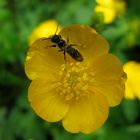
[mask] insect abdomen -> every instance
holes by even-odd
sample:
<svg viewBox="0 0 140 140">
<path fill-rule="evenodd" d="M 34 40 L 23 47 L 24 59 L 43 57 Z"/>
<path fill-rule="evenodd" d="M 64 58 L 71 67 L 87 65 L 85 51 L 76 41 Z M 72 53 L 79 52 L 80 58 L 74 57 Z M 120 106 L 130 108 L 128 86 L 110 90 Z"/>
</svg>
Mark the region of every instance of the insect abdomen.
<svg viewBox="0 0 140 140">
<path fill-rule="evenodd" d="M 83 57 L 82 56 L 78 51 L 78 50 L 70 46 L 69 45 L 66 49 L 66 51 L 71 57 L 77 61 L 83 61 Z"/>
</svg>

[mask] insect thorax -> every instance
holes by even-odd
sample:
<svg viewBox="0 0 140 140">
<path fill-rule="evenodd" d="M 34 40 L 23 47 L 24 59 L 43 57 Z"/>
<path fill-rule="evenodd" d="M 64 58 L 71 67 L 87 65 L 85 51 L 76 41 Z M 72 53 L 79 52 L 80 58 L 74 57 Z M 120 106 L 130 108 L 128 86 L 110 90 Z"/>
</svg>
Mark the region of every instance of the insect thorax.
<svg viewBox="0 0 140 140">
<path fill-rule="evenodd" d="M 58 43 L 58 45 L 61 49 L 62 48 L 67 45 L 66 44 L 65 40 L 61 39 Z"/>
</svg>

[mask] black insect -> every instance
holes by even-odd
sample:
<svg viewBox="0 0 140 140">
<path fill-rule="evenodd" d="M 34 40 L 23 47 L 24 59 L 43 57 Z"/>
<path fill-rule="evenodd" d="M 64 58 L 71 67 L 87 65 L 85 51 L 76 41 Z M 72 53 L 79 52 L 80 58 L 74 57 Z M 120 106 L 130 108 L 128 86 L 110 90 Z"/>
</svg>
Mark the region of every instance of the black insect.
<svg viewBox="0 0 140 140">
<path fill-rule="evenodd" d="M 69 44 L 69 39 L 68 37 L 66 42 L 64 39 L 62 39 L 61 35 L 56 35 L 57 29 L 58 31 L 58 25 L 55 33 L 52 37 L 46 39 L 49 39 L 55 44 L 49 47 L 57 47 L 61 49 L 57 51 L 63 51 L 65 63 L 66 63 L 66 53 L 68 53 L 74 60 L 79 61 L 83 61 L 83 58 L 79 51 L 75 48 L 73 47 L 78 45 L 76 44 Z"/>
<path fill-rule="evenodd" d="M 77 61 L 83 61 L 83 58 L 79 51 L 72 46 L 78 46 L 75 44 L 68 44 L 69 40 L 67 40 L 67 42 L 63 39 L 62 38 L 60 35 L 54 35 L 50 38 L 53 43 L 54 43 L 56 44 L 50 47 L 57 47 L 57 46 L 61 49 L 58 51 L 63 51 L 64 55 L 64 59 L 66 60 L 65 52 L 66 53 L 68 53 L 71 57 Z"/>
</svg>

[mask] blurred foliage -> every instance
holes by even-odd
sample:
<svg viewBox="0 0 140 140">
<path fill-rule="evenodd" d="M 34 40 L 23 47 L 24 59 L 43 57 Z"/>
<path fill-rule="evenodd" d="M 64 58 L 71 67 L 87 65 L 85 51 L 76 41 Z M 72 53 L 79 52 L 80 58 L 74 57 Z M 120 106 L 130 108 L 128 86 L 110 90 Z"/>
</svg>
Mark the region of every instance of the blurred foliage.
<svg viewBox="0 0 140 140">
<path fill-rule="evenodd" d="M 124 63 L 130 60 L 134 60 L 140 62 L 140 13 L 139 8 L 140 4 L 140 0 L 125 0 L 126 4 L 126 11 L 124 15 L 116 18 L 111 24 L 103 24 L 103 16 L 94 12 L 96 1 L 92 0 L 77 0 L 73 1 L 69 0 L 26 0 L 22 1 L 14 0 L 0 0 L 0 23 L 1 27 L 0 34 L 0 101 L 0 140 L 69 140 L 73 139 L 74 140 L 120 140 L 124 139 L 131 140 L 140 140 L 140 101 L 136 100 L 131 101 L 125 100 L 117 107 L 111 108 L 109 118 L 103 127 L 89 135 L 79 134 L 71 134 L 65 131 L 59 123 L 49 123 L 42 120 L 34 114 L 28 103 L 27 96 L 27 88 L 29 84 L 29 81 L 24 73 L 24 62 L 28 47 L 28 37 L 35 27 L 42 22 L 49 19 L 54 19 L 58 21 L 60 25 L 65 26 L 74 23 L 85 24 L 93 27 L 108 40 L 111 48 L 110 51 L 119 57 L 122 63 Z"/>
</svg>

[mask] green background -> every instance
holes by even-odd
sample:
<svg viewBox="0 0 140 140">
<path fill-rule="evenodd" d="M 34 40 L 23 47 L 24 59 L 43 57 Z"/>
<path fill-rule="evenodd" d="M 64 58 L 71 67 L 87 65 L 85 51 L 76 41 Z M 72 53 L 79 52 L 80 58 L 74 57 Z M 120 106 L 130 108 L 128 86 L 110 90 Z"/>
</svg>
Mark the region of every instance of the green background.
<svg viewBox="0 0 140 140">
<path fill-rule="evenodd" d="M 65 131 L 60 123 L 52 123 L 46 122 L 41 119 L 34 113 L 29 104 L 27 99 L 28 87 L 30 82 L 24 72 L 24 61 L 29 47 L 28 44 L 28 38 L 32 31 L 42 22 L 51 19 L 57 20 L 59 24 L 63 26 L 75 23 L 84 24 L 94 27 L 98 32 L 106 38 L 110 45 L 110 52 L 118 56 L 122 64 L 130 60 L 134 60 L 140 62 L 140 0 L 125 0 L 126 4 L 126 11 L 124 15 L 117 18 L 110 24 L 103 24 L 103 16 L 94 12 L 96 4 L 95 0 L 74 0 L 76 1 L 68 0 L 0 0 L 0 140 L 72 140 L 140 140 L 140 101 L 136 99 L 132 101 L 126 100 L 124 99 L 120 105 L 110 109 L 109 117 L 104 126 L 91 134 L 87 135 L 81 133 L 77 134 L 72 134 Z"/>
</svg>

